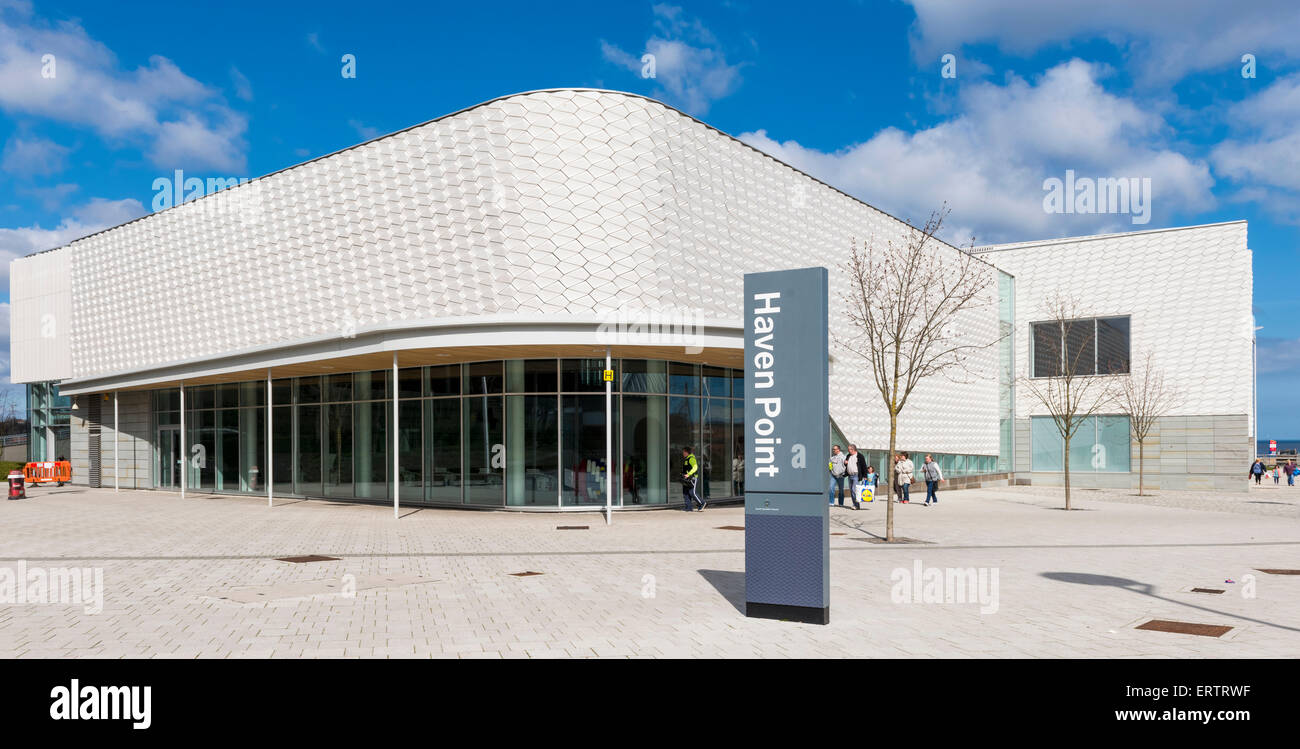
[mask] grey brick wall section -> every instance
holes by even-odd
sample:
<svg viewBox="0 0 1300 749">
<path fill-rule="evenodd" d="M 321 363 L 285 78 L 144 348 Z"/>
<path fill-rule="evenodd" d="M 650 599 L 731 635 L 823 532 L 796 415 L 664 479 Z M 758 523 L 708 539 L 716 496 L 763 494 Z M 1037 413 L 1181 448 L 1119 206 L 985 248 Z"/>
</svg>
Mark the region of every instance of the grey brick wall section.
<svg viewBox="0 0 1300 749">
<path fill-rule="evenodd" d="M 118 430 L 113 427 L 113 395 L 108 393 L 108 400 L 102 402 L 101 457 L 101 480 L 103 488 L 113 489 L 115 474 L 122 489 L 152 488 L 152 462 L 150 396 L 145 390 L 118 393 Z M 104 398 L 103 394 L 73 396 L 74 407 L 71 419 L 71 457 L 74 484 L 87 485 L 90 466 L 89 457 L 88 425 L 85 416 L 90 398 Z M 119 474 L 114 454 L 115 439 L 118 458 L 121 463 Z"/>
</svg>

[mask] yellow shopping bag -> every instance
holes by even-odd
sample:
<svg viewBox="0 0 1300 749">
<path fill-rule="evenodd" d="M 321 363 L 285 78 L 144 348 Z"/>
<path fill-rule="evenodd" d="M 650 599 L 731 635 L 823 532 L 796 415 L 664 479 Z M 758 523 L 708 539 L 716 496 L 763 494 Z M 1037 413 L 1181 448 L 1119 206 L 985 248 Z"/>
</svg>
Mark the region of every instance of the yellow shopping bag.
<svg viewBox="0 0 1300 749">
<path fill-rule="evenodd" d="M 859 485 L 859 501 L 863 503 L 869 503 L 874 501 L 874 490 L 871 485 L 863 483 Z"/>
</svg>

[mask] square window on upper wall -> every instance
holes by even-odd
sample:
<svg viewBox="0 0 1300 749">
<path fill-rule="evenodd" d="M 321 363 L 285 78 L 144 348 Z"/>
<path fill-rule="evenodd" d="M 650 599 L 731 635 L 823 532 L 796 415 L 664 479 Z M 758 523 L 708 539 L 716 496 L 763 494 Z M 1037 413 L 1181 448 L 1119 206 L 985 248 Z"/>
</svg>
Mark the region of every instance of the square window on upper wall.
<svg viewBox="0 0 1300 749">
<path fill-rule="evenodd" d="M 398 371 L 398 392 L 399 398 L 417 398 L 423 394 L 423 381 L 424 369 L 421 367 L 403 368 Z"/>
<path fill-rule="evenodd" d="M 459 364 L 429 366 L 429 396 L 457 395 L 461 393 L 462 376 L 460 363 Z"/>
<path fill-rule="evenodd" d="M 251 381 L 239 383 L 239 405 L 245 407 L 264 406 L 266 397 L 266 381 Z"/>
<path fill-rule="evenodd" d="M 1054 322 L 1032 323 L 1031 330 L 1031 341 L 1033 372 L 1032 377 L 1053 377 L 1061 375 L 1061 336 L 1059 323 Z"/>
<path fill-rule="evenodd" d="M 389 382 L 391 378 L 391 370 L 384 369 L 365 372 L 355 372 L 353 378 L 353 395 L 355 400 L 383 400 L 389 398 Z"/>
<path fill-rule="evenodd" d="M 731 380 L 726 369 L 721 367 L 705 366 L 702 369 L 702 381 L 704 394 L 708 396 L 727 398 L 731 397 Z"/>
<path fill-rule="evenodd" d="M 602 392 L 606 389 L 603 377 L 603 372 L 605 368 L 605 359 L 561 359 L 561 389 L 565 392 Z M 614 382 L 618 383 L 617 374 L 618 360 L 613 360 L 611 365 L 616 371 Z"/>
<path fill-rule="evenodd" d="M 343 374 L 328 375 L 325 379 L 326 385 L 324 400 L 328 402 L 344 402 L 353 400 L 353 374 Z"/>
<path fill-rule="evenodd" d="M 291 378 L 273 380 L 272 385 L 272 397 L 274 405 L 287 405 L 292 403 L 292 384 L 293 382 Z"/>
<path fill-rule="evenodd" d="M 517 393 L 542 392 L 552 393 L 558 391 L 557 359 L 539 359 L 537 360 L 507 360 L 506 365 L 506 392 Z"/>
<path fill-rule="evenodd" d="M 295 382 L 296 390 L 296 402 L 302 404 L 307 404 L 320 403 L 322 398 L 322 384 L 320 376 L 298 377 Z"/>
<path fill-rule="evenodd" d="M 674 362 L 669 364 L 669 390 L 670 394 L 695 395 L 700 395 L 700 365 Z"/>
<path fill-rule="evenodd" d="M 657 360 L 621 359 L 622 373 L 621 391 L 625 392 L 642 393 L 665 393 L 667 389 L 667 362 Z"/>
</svg>

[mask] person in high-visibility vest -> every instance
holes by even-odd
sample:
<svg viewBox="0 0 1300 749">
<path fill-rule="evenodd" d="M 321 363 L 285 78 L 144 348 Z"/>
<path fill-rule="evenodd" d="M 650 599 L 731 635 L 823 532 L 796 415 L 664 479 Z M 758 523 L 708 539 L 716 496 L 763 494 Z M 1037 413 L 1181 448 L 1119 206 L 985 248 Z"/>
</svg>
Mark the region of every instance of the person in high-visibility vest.
<svg viewBox="0 0 1300 749">
<path fill-rule="evenodd" d="M 699 472 L 699 465 L 691 447 L 687 446 L 682 448 L 683 461 L 682 466 L 682 486 L 684 505 L 684 510 L 688 512 L 692 511 L 692 501 L 699 505 L 700 512 L 706 507 L 707 503 L 700 499 L 695 489 Z"/>
</svg>

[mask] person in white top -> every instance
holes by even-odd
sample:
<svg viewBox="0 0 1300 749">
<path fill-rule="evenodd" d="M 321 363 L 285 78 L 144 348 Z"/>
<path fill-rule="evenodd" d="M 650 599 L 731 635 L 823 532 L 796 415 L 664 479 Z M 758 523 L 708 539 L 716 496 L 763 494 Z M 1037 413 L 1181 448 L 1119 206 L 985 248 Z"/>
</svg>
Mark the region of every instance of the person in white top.
<svg viewBox="0 0 1300 749">
<path fill-rule="evenodd" d="M 899 503 L 910 503 L 910 486 L 913 480 L 914 465 L 906 452 L 901 452 L 895 465 L 896 491 Z"/>
</svg>

